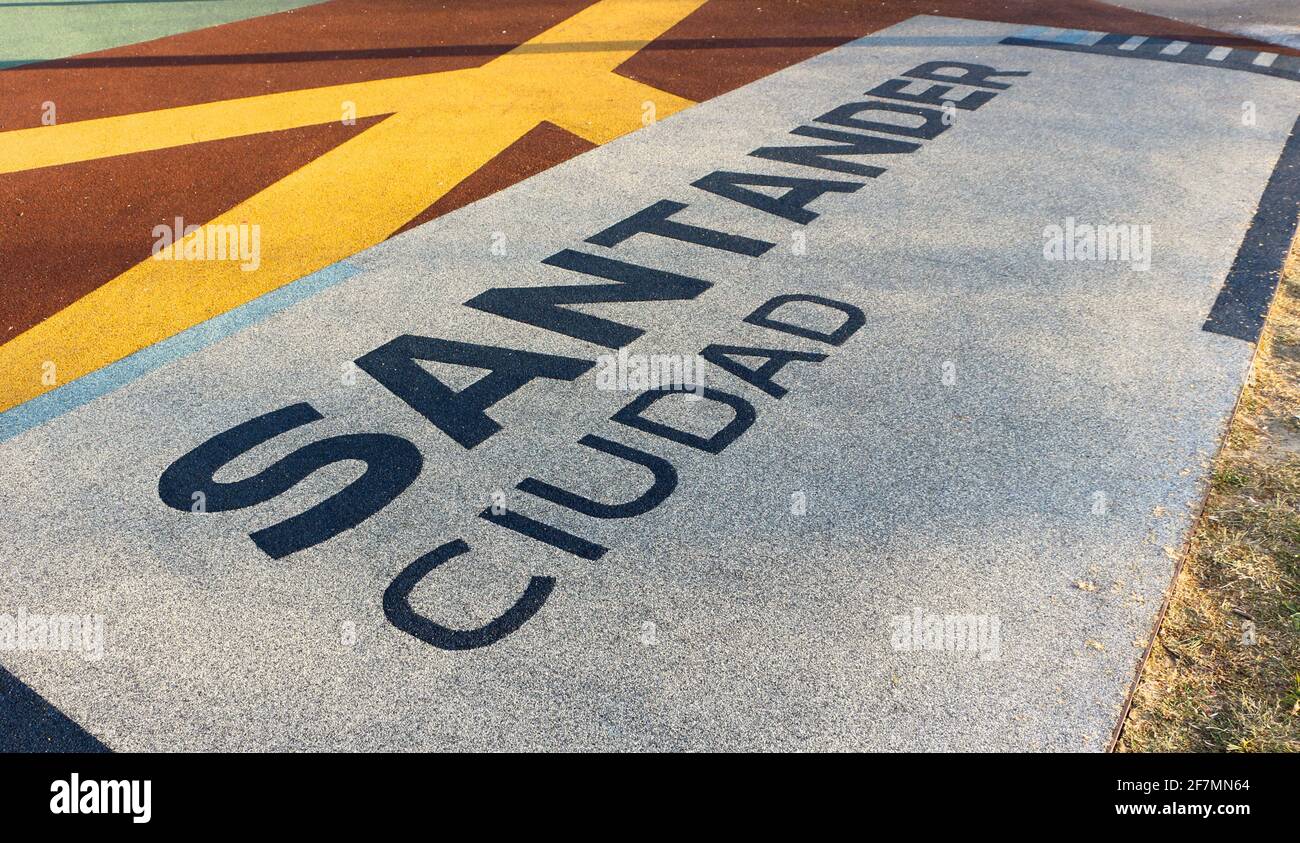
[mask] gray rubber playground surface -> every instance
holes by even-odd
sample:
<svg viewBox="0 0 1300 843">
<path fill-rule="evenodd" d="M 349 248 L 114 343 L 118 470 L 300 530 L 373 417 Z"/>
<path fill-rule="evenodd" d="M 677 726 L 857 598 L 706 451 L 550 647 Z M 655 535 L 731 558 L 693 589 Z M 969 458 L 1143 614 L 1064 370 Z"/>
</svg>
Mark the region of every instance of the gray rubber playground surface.
<svg viewBox="0 0 1300 843">
<path fill-rule="evenodd" d="M 3 665 L 111 749 L 1104 749 L 1172 575 L 1174 560 L 1254 350 L 1248 341 L 1203 329 L 1300 110 L 1300 82 L 1239 69 L 998 44 L 1021 26 L 921 17 L 832 51 L 588 153 L 351 259 L 346 280 L 0 445 L 1 606 L 104 615 L 108 646 L 98 662 L 71 653 L 5 652 Z M 694 355 L 710 343 L 826 353 L 824 362 L 792 362 L 773 377 L 789 392 L 778 399 L 711 365 L 703 385 L 746 399 L 757 412 L 753 425 L 716 455 L 609 420 L 637 394 L 597 389 L 594 376 L 530 382 L 486 411 L 503 429 L 467 450 L 350 362 L 404 333 L 592 360 L 609 349 L 463 305 L 487 289 L 596 282 L 540 261 L 567 248 L 691 276 L 713 285 L 692 300 L 580 305 L 581 311 L 644 330 L 627 353 Z M 419 447 L 424 469 L 408 490 L 353 530 L 277 560 L 257 549 L 248 534 L 301 512 L 359 477 L 359 463 L 335 463 L 260 507 L 196 514 L 164 505 L 158 478 L 178 458 L 229 427 L 302 401 L 324 416 L 238 458 L 216 476 L 233 482 L 320 438 L 353 433 L 392 433 Z M 888 168 L 877 179 L 748 156 L 755 148 L 819 143 L 787 133 L 928 61 L 957 61 L 1025 72 L 976 110 L 956 110 L 949 128 L 914 152 L 838 158 Z M 475 629 L 502 614 L 535 576 L 555 578 L 547 602 L 514 632 L 477 650 L 441 650 L 386 621 L 382 594 L 410 562 L 456 538 L 473 548 L 430 572 L 410 595 L 412 609 L 446 628 Z M 649 472 L 576 443 L 590 433 L 666 458 L 679 475 L 675 491 L 651 512 L 624 519 L 595 519 L 515 489 L 530 476 L 607 503 L 633 500 L 648 488 Z M 854 193 L 827 193 L 808 204 L 820 216 L 804 226 L 691 186 L 715 170 L 866 182 Z M 757 258 L 643 233 L 611 248 L 582 241 L 663 198 L 690 205 L 673 219 L 777 244 Z M 859 307 L 866 323 L 839 346 L 741 321 L 774 296 L 805 293 Z M 1150 226 L 1151 262 L 1044 259 L 1045 228 L 1081 224 Z M 998 634 L 982 652 L 901 646 L 896 618 L 975 615 Z M 500 491 L 506 507 L 609 548 L 593 562 L 478 517 Z M 645 415 L 707 436 L 730 419 L 730 409 L 671 395 Z M 784 320 L 833 328 L 841 315 L 804 305 L 776 312 Z M 482 372 L 432 363 L 427 369 L 459 390 Z"/>
</svg>

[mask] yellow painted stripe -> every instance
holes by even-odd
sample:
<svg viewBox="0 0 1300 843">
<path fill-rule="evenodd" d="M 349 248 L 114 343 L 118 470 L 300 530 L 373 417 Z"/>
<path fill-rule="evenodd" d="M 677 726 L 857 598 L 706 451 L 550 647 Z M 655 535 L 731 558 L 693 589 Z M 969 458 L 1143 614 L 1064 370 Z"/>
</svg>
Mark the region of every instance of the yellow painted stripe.
<svg viewBox="0 0 1300 843">
<path fill-rule="evenodd" d="M 542 121 L 551 121 L 598 145 L 641 127 L 646 101 L 665 117 L 694 103 L 614 74 L 614 69 L 702 4 L 705 0 L 603 0 L 480 68 L 299 91 L 0 134 L 0 173 L 339 120 L 343 100 L 355 103 L 358 117 L 389 114 L 384 120 L 211 221 L 211 225 L 258 225 L 261 229 L 261 265 L 247 273 L 238 261 L 146 260 L 0 347 L 0 412 L 54 388 L 42 381 L 45 361 L 54 362 L 60 383 L 75 379 L 384 240 L 396 230 Z"/>
</svg>

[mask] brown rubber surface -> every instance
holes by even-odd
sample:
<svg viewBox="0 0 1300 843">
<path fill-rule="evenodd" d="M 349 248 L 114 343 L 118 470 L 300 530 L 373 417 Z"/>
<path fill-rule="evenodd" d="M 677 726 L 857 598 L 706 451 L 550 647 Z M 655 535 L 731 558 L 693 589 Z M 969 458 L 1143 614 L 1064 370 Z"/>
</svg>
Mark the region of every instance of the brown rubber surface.
<svg viewBox="0 0 1300 843">
<path fill-rule="evenodd" d="M 8 268 L 0 278 L 0 343 L 26 330 L 152 254 L 154 227 L 182 217 L 187 224 L 202 224 L 379 121 L 376 117 L 348 126 L 337 123 L 165 149 L 0 176 L 0 265 Z"/>
</svg>

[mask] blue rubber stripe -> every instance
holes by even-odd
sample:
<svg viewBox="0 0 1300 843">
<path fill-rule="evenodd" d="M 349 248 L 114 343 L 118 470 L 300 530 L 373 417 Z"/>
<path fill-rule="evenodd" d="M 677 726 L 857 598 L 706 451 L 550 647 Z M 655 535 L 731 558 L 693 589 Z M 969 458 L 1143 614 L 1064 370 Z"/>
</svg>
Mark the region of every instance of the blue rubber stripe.
<svg viewBox="0 0 1300 843">
<path fill-rule="evenodd" d="M 1056 36 L 1053 40 L 1059 43 L 1079 44 L 1091 33 L 1085 30 L 1069 29 Z"/>
</svg>

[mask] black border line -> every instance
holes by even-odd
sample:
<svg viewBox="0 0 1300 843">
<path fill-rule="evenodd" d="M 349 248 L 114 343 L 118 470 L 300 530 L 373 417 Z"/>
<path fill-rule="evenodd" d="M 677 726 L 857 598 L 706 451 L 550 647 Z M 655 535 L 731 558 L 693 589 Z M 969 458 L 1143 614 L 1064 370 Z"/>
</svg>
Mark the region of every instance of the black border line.
<svg viewBox="0 0 1300 843">
<path fill-rule="evenodd" d="M 1110 33 L 1096 44 L 1091 45 L 1059 42 L 1012 36 L 1003 39 L 998 43 L 1002 45 L 1032 47 L 1123 58 L 1133 58 L 1247 72 L 1300 82 L 1300 64 L 1295 57 L 1283 52 L 1284 47 L 1279 47 L 1276 51 L 1253 45 L 1249 47 L 1231 47 L 1232 52 L 1222 62 L 1204 58 L 1210 49 L 1220 45 L 1195 37 L 1179 39 L 1162 36 L 1141 36 L 1148 40 L 1133 51 L 1120 51 L 1116 45 L 1134 36 L 1117 33 Z M 1161 54 L 1159 50 L 1177 40 L 1187 41 L 1189 47 L 1177 55 Z M 1275 51 L 1278 56 L 1271 67 L 1252 64 L 1255 56 Z"/>
<path fill-rule="evenodd" d="M 1297 120 L 1261 197 L 1254 217 L 1202 330 L 1254 343 L 1258 341 L 1297 228 L 1297 216 L 1300 209 L 1300 119 Z"/>
<path fill-rule="evenodd" d="M 109 748 L 11 673 L 0 665 L 0 752 L 11 753 L 54 752 L 107 753 Z"/>
</svg>

